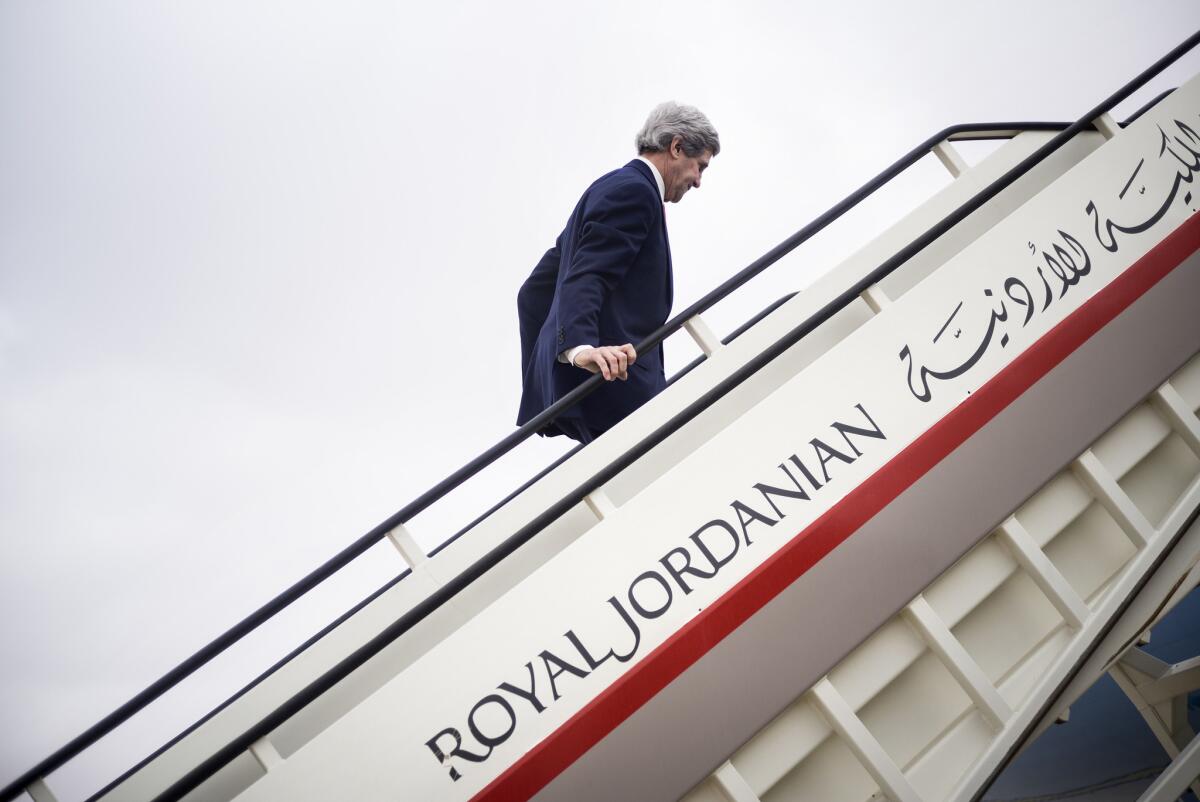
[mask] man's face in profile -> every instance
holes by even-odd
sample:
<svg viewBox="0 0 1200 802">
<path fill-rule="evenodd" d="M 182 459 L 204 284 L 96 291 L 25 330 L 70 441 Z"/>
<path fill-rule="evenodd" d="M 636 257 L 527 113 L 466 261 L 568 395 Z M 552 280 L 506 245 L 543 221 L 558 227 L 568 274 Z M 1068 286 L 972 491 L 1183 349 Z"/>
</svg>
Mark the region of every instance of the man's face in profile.
<svg viewBox="0 0 1200 802">
<path fill-rule="evenodd" d="M 702 174 L 713 157 L 711 151 L 707 150 L 697 156 L 687 156 L 682 147 L 681 140 L 677 137 L 672 143 L 668 152 L 669 157 L 668 168 L 664 177 L 665 190 L 664 202 L 678 203 L 687 191 L 700 186 Z"/>
</svg>

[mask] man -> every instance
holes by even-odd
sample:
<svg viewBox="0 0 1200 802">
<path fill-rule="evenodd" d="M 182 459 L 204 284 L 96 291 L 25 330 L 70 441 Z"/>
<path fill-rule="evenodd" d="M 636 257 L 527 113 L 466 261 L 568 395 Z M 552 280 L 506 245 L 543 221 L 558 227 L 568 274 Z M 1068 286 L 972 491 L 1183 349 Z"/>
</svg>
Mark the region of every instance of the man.
<svg viewBox="0 0 1200 802">
<path fill-rule="evenodd" d="M 586 444 L 666 387 L 661 344 L 645 354 L 637 354 L 633 346 L 666 322 L 672 305 L 672 270 L 663 203 L 678 203 L 690 188 L 699 188 L 703 171 L 720 149 L 719 136 L 707 118 L 696 108 L 670 102 L 656 106 L 636 138 L 638 158 L 596 180 L 581 197 L 554 246 L 543 256 L 517 294 L 522 354 L 523 390 L 517 425 L 529 421 L 595 372 L 603 375 L 607 383 L 540 431 L 544 435 L 566 435 Z"/>
</svg>

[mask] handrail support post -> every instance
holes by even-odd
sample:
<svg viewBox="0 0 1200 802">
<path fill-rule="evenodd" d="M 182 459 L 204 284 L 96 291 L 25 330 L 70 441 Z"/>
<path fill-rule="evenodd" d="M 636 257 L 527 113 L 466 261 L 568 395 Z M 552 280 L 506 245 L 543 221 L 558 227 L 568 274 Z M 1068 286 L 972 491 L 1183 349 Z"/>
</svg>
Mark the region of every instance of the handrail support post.
<svg viewBox="0 0 1200 802">
<path fill-rule="evenodd" d="M 932 151 L 951 174 L 953 178 L 957 178 L 969 169 L 969 165 L 957 150 L 950 144 L 949 140 L 944 140 L 933 146 Z"/>
<path fill-rule="evenodd" d="M 386 534 L 389 539 L 399 552 L 402 558 L 409 567 L 414 569 L 420 564 L 425 562 L 428 558 L 425 552 L 416 542 L 413 536 L 404 524 L 399 524 Z"/>
<path fill-rule="evenodd" d="M 616 512 L 617 508 L 608 495 L 603 489 L 597 488 L 583 498 L 586 505 L 596 517 L 598 521 L 602 521 L 611 515 Z"/>
<path fill-rule="evenodd" d="M 251 744 L 248 750 L 265 773 L 269 772 L 282 764 L 284 760 L 276 748 L 267 737 L 263 737 Z"/>
<path fill-rule="evenodd" d="M 1110 140 L 1120 133 L 1121 128 L 1109 112 L 1104 112 L 1092 122 L 1096 130 L 1104 136 L 1105 140 Z"/>
<path fill-rule="evenodd" d="M 56 797 L 47 785 L 44 778 L 37 778 L 25 788 L 26 793 L 33 799 L 33 802 L 57 802 Z"/>
<path fill-rule="evenodd" d="M 861 294 L 861 298 L 868 306 L 874 314 L 878 314 L 893 302 L 878 283 L 868 286 Z"/>
<path fill-rule="evenodd" d="M 706 357 L 710 356 L 724 345 L 698 313 L 687 320 L 682 324 Z"/>
</svg>

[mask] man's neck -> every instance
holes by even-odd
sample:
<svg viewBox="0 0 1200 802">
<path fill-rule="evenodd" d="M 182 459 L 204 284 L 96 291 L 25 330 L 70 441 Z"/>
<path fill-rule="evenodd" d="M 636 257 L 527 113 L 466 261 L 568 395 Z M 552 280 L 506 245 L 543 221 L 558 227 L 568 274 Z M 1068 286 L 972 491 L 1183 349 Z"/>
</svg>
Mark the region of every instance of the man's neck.
<svg viewBox="0 0 1200 802">
<path fill-rule="evenodd" d="M 665 161 L 664 154 L 651 152 L 647 153 L 639 154 L 638 158 L 650 165 L 655 173 L 653 177 L 659 190 L 661 200 L 665 203 Z"/>
</svg>

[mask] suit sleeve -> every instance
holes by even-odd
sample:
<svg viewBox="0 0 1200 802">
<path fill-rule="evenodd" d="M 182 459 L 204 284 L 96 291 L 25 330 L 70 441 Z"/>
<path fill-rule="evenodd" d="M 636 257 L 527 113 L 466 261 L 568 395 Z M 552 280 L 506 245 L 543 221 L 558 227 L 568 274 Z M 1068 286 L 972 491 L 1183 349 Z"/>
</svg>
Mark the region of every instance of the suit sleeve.
<svg viewBox="0 0 1200 802">
<path fill-rule="evenodd" d="M 581 344 L 600 344 L 598 329 L 600 310 L 614 287 L 630 268 L 656 221 L 658 199 L 653 189 L 642 182 L 626 182 L 595 198 L 585 214 L 580 231 L 579 242 L 562 283 L 558 305 L 560 342 L 565 347 Z"/>
<path fill-rule="evenodd" d="M 523 366 L 527 364 L 539 333 L 548 315 L 553 298 L 559 270 L 560 250 L 562 236 L 560 235 L 554 246 L 546 251 L 518 292 L 518 312 Z"/>
</svg>

